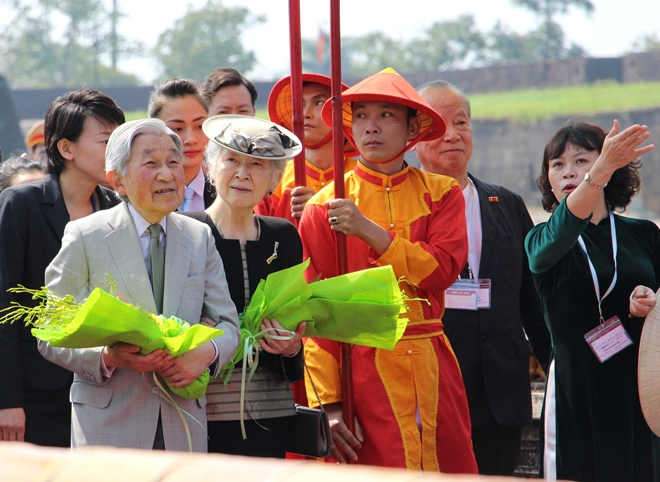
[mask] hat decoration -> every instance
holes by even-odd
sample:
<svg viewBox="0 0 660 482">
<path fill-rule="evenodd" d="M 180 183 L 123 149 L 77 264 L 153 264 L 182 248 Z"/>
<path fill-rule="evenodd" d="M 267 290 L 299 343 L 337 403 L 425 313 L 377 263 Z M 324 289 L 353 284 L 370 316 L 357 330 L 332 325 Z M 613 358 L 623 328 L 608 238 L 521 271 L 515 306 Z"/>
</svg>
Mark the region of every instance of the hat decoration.
<svg viewBox="0 0 660 482">
<path fill-rule="evenodd" d="M 250 155 L 257 155 L 261 157 L 282 157 L 285 153 L 285 148 L 292 148 L 295 144 L 291 139 L 284 135 L 274 126 L 251 137 L 245 134 L 240 128 L 227 123 L 216 139 L 218 143 L 230 146 L 235 150 Z"/>
<path fill-rule="evenodd" d="M 237 115 L 218 115 L 207 119 L 202 126 L 203 131 L 210 140 L 223 147 L 232 151 L 252 157 L 275 160 L 283 160 L 293 158 L 303 150 L 300 141 L 292 132 L 271 122 L 256 117 Z"/>
</svg>

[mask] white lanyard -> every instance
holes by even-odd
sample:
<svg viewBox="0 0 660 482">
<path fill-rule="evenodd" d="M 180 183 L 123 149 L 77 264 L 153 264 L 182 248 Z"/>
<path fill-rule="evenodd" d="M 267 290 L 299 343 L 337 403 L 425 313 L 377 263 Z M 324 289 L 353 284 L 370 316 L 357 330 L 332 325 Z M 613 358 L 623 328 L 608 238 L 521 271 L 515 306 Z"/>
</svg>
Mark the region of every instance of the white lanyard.
<svg viewBox="0 0 660 482">
<path fill-rule="evenodd" d="M 601 298 L 600 293 L 599 284 L 596 271 L 591 260 L 590 259 L 584 242 L 581 235 L 578 238 L 578 242 L 585 253 L 589 265 L 597 299 L 598 301 L 598 307 L 600 318 L 600 323 L 603 324 L 604 322 L 601 306 L 602 301 L 610 294 L 616 284 L 618 275 L 617 266 L 617 244 L 616 231 L 614 217 L 611 211 L 609 211 L 609 216 L 611 228 L 612 245 L 614 265 L 614 275 L 611 283 L 605 294 Z"/>
</svg>

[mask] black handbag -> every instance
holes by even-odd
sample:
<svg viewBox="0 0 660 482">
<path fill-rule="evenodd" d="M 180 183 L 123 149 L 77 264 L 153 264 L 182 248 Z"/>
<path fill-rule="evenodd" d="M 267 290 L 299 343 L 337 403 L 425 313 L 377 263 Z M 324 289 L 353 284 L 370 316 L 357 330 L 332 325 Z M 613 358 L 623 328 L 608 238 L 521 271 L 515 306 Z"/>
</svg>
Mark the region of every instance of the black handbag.
<svg viewBox="0 0 660 482">
<path fill-rule="evenodd" d="M 328 417 L 321 403 L 309 370 L 305 362 L 304 365 L 318 401 L 320 409 L 316 409 L 296 404 L 296 415 L 290 421 L 288 430 L 286 446 L 286 451 L 289 452 L 316 458 L 324 458 L 331 454 L 331 435 Z"/>
</svg>

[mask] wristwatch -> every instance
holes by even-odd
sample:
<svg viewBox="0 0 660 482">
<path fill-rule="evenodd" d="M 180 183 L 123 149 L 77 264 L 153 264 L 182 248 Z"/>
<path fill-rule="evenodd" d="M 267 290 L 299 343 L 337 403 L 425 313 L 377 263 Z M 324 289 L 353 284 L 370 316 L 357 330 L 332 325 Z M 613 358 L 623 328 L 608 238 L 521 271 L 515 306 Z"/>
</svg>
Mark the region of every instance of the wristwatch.
<svg viewBox="0 0 660 482">
<path fill-rule="evenodd" d="M 590 172 L 587 172 L 584 177 L 584 182 L 586 182 L 591 186 L 595 188 L 600 190 L 604 189 L 607 185 L 609 183 L 606 183 L 602 186 L 596 183 L 592 180 L 590 176 Z"/>
</svg>

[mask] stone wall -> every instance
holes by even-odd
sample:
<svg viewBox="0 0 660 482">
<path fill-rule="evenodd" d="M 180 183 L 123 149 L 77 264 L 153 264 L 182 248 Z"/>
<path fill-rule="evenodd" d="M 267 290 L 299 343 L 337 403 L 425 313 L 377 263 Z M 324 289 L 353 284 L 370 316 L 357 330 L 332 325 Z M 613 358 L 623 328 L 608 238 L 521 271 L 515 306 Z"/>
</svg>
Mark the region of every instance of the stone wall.
<svg viewBox="0 0 660 482">
<path fill-rule="evenodd" d="M 474 121 L 473 126 L 474 149 L 469 171 L 479 178 L 505 186 L 520 194 L 530 206 L 540 206 L 540 195 L 535 181 L 540 172 L 543 150 L 547 142 L 558 129 L 564 125 L 567 119 L 555 119 L 522 124 L 511 121 Z M 660 109 L 649 109 L 622 113 L 600 114 L 575 119 L 600 124 L 606 131 L 610 129 L 614 118 L 618 119 L 624 128 L 635 123 L 648 125 L 651 133 L 651 142 L 657 146 L 655 150 L 643 157 L 642 178 L 642 192 L 633 203 L 632 210 L 645 217 L 660 217 Z"/>
<path fill-rule="evenodd" d="M 626 83 L 649 81 L 656 81 L 660 80 L 660 51 L 654 52 L 632 54 L 622 58 L 622 69 L 623 74 L 622 81 Z"/>
<path fill-rule="evenodd" d="M 512 65 L 487 67 L 461 70 L 435 71 L 402 74 L 412 85 L 417 86 L 426 82 L 442 78 L 459 86 L 468 93 L 481 93 L 534 88 L 545 88 L 586 84 L 601 81 L 630 82 L 649 81 L 660 81 L 660 51 L 650 53 L 632 54 L 622 58 L 587 58 L 551 59 L 546 61 Z M 20 119 L 40 119 L 51 100 L 70 89 L 60 88 L 43 90 L 13 90 L 12 96 Z M 152 86 L 140 87 L 102 87 L 98 89 L 114 98 L 125 111 L 146 110 L 147 102 Z M 254 83 L 258 93 L 257 108 L 266 108 L 267 99 L 275 81 Z M 352 86 L 362 78 L 343 78 L 345 83 Z"/>
<path fill-rule="evenodd" d="M 510 65 L 446 71 L 434 71 L 403 75 L 415 86 L 440 78 L 447 80 L 459 86 L 468 93 L 485 93 L 521 89 L 557 87 L 571 85 L 579 85 L 602 80 L 622 81 L 622 58 L 616 58 L 612 59 L 573 58 L 569 59 L 551 59 L 544 62 L 538 62 Z"/>
</svg>

